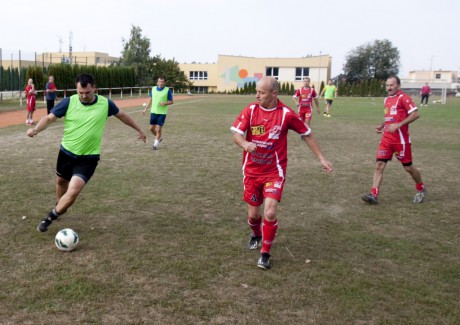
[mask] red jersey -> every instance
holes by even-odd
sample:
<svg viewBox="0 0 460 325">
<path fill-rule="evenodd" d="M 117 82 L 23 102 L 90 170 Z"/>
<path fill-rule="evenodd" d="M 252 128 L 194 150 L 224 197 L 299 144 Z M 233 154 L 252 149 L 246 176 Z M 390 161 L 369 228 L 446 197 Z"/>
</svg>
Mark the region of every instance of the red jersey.
<svg viewBox="0 0 460 325">
<path fill-rule="evenodd" d="M 410 96 L 399 90 L 396 95 L 392 96 L 388 96 L 384 101 L 385 125 L 383 136 L 385 138 L 393 143 L 399 143 L 403 144 L 410 143 L 409 130 L 408 124 L 404 125 L 393 133 L 386 132 L 388 125 L 398 123 L 402 121 L 407 118 L 409 114 L 417 110 L 416 106 L 413 102 Z"/>
<path fill-rule="evenodd" d="M 293 96 L 295 98 L 299 98 L 300 109 L 301 108 L 307 107 L 311 108 L 312 106 L 312 102 L 313 98 L 317 98 L 317 94 L 314 88 L 309 87 L 307 88 L 303 87 L 299 89 L 298 89 Z"/>
<path fill-rule="evenodd" d="M 423 86 L 421 90 L 421 94 L 425 95 L 429 95 L 431 92 L 431 88 L 429 86 L 425 85 L 426 86 Z"/>
<path fill-rule="evenodd" d="M 301 121 L 298 115 L 291 109 L 278 100 L 277 108 L 269 109 L 263 108 L 258 103 L 253 103 L 247 106 L 240 114 L 230 129 L 242 135 L 246 134 L 246 140 L 255 143 L 258 148 L 254 153 L 243 152 L 243 175 L 252 177 L 263 176 L 285 177 L 287 164 L 287 135 L 289 128 L 302 135 L 307 135 L 311 133 L 311 129 Z"/>
<path fill-rule="evenodd" d="M 35 93 L 31 93 L 32 87 L 33 86 L 27 85 L 25 89 L 27 99 L 28 98 L 32 97 L 30 96 L 34 96 L 35 97 L 36 96 Z"/>
</svg>

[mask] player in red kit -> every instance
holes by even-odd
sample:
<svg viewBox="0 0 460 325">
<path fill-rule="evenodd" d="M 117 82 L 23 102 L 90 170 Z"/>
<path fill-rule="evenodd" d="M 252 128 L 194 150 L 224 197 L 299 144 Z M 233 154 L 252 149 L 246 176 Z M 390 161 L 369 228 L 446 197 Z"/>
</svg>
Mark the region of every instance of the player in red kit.
<svg viewBox="0 0 460 325">
<path fill-rule="evenodd" d="M 310 87 L 310 78 L 305 76 L 303 80 L 304 86 L 297 90 L 293 96 L 293 100 L 298 108 L 298 113 L 303 122 L 304 122 L 308 125 L 312 124 L 311 123 L 312 115 L 312 100 L 316 101 L 315 102 L 318 114 L 320 113 L 320 109 L 316 91 L 315 89 Z"/>
<path fill-rule="evenodd" d="M 26 103 L 27 110 L 26 123 L 28 125 L 33 125 L 34 123 L 33 118 L 33 114 L 36 108 L 36 91 L 33 83 L 33 79 L 28 79 L 28 84 L 25 89 L 27 102 Z"/>
<path fill-rule="evenodd" d="M 419 170 L 413 165 L 412 158 L 411 141 L 409 135 L 409 124 L 419 118 L 419 113 L 410 96 L 400 90 L 401 85 L 399 77 L 395 76 L 391 76 L 387 79 L 386 86 L 388 96 L 384 102 L 384 106 L 385 118 L 383 123 L 376 127 L 376 133 L 383 133 L 377 152 L 376 159 L 376 165 L 373 178 L 373 185 L 370 194 L 362 195 L 362 200 L 370 204 L 377 204 L 378 200 L 379 190 L 383 179 L 383 175 L 387 162 L 391 160 L 393 155 L 400 161 L 406 171 L 410 174 L 414 181 L 417 192 L 412 202 L 419 203 L 423 202 L 426 192 Z"/>
<path fill-rule="evenodd" d="M 293 130 L 300 134 L 302 138 L 319 160 L 327 174 L 333 170 L 331 163 L 324 157 L 318 143 L 312 134 L 310 129 L 293 110 L 285 105 L 277 98 L 279 91 L 279 85 L 276 79 L 272 77 L 264 77 L 258 83 L 256 89 L 256 101 L 243 109 L 231 128 L 234 142 L 244 149 L 242 165 L 244 189 L 243 200 L 247 203 L 248 223 L 252 230 L 252 234 L 247 248 L 254 250 L 262 246 L 257 266 L 263 269 L 270 269 L 270 250 L 278 228 L 278 224 L 276 212 L 277 206 L 281 199 L 286 175 L 287 159 L 287 134 L 289 130 Z M 263 219 L 259 209 L 264 203 L 264 217 Z"/>
</svg>

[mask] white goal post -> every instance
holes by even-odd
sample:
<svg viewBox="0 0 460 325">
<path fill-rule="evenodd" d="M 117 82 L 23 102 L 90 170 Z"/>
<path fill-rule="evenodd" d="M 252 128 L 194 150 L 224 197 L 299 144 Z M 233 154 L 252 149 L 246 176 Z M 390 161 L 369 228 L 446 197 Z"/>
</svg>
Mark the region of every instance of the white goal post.
<svg viewBox="0 0 460 325">
<path fill-rule="evenodd" d="M 429 98 L 429 103 L 439 103 L 446 104 L 447 90 L 451 85 L 447 80 L 439 79 L 401 79 L 401 89 L 412 97 L 415 103 L 417 104 L 417 98 L 421 99 L 420 93 L 421 89 L 427 82 L 431 89 L 431 94 Z M 419 99 L 418 103 L 420 103 Z"/>
</svg>

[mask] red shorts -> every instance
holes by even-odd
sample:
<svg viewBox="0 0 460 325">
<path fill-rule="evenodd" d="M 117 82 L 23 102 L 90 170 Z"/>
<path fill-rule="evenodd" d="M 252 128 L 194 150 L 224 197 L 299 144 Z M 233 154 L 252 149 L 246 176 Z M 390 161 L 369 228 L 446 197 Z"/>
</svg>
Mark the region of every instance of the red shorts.
<svg viewBox="0 0 460 325">
<path fill-rule="evenodd" d="M 398 143 L 392 143 L 384 138 L 382 138 L 379 145 L 377 152 L 376 159 L 379 160 L 392 160 L 392 156 L 395 155 L 398 160 L 403 164 L 408 164 L 412 163 L 412 159 L 411 144 L 409 143 L 404 144 Z"/>
<path fill-rule="evenodd" d="M 300 119 L 304 122 L 307 121 L 311 121 L 312 117 L 312 108 L 310 107 L 300 107 L 299 111 L 299 115 Z"/>
<path fill-rule="evenodd" d="M 245 176 L 243 181 L 244 187 L 243 200 L 249 204 L 253 206 L 260 206 L 263 202 L 264 198 L 272 198 L 280 202 L 284 186 L 284 178 L 280 177 L 249 177 Z"/>
<path fill-rule="evenodd" d="M 35 111 L 36 105 L 36 98 L 35 96 L 31 96 L 27 98 L 27 104 L 26 102 L 27 109 L 30 113 L 31 112 Z"/>
</svg>

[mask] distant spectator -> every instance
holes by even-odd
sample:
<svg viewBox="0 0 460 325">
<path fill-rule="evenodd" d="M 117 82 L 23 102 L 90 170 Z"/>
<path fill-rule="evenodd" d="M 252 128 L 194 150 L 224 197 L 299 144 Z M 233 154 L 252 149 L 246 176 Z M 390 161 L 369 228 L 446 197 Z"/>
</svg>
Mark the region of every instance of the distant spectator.
<svg viewBox="0 0 460 325">
<path fill-rule="evenodd" d="M 57 92 L 58 90 L 54 82 L 54 77 L 50 75 L 49 80 L 46 85 L 46 97 L 47 109 L 47 113 L 48 115 L 53 107 L 54 107 L 57 96 Z"/>
<path fill-rule="evenodd" d="M 431 94 L 431 89 L 426 81 L 425 86 L 422 87 L 420 92 L 421 98 L 421 106 L 423 106 L 423 102 L 425 101 L 425 106 L 428 106 L 428 101 L 429 97 Z"/>
<path fill-rule="evenodd" d="M 31 79 L 28 79 L 28 84 L 25 89 L 27 101 L 26 107 L 27 107 L 26 125 L 33 125 L 34 123 L 33 118 L 33 114 L 36 108 L 36 93 L 35 88 L 33 83 L 33 79 L 29 78 Z"/>
</svg>

